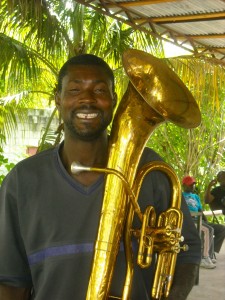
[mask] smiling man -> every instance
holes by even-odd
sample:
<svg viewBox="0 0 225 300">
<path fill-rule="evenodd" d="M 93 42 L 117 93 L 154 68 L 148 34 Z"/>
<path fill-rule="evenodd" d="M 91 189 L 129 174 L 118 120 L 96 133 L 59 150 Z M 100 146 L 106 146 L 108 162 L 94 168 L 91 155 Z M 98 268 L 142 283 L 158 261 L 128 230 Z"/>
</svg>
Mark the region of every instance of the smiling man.
<svg viewBox="0 0 225 300">
<path fill-rule="evenodd" d="M 103 68 L 97 68 L 94 66 L 81 65 L 74 68 L 74 66 L 68 66 L 67 75 L 62 78 L 62 88 L 60 83 L 56 98 L 56 104 L 64 121 L 65 129 L 65 133 L 68 137 L 71 136 L 77 139 L 87 140 L 99 138 L 112 120 L 113 107 L 115 107 L 117 97 L 113 85 L 112 77 L 107 77 Z M 62 70 L 59 76 L 61 79 Z"/>
<path fill-rule="evenodd" d="M 85 300 L 92 265 L 93 253 L 101 212 L 104 189 L 104 175 L 96 172 L 81 172 L 77 174 L 71 174 L 71 165 L 75 160 L 85 166 L 107 167 L 109 147 L 107 127 L 111 122 L 117 99 L 115 91 L 113 73 L 109 66 L 100 58 L 89 54 L 72 57 L 64 64 L 59 73 L 56 97 L 56 105 L 64 123 L 64 141 L 55 148 L 44 151 L 21 162 L 10 172 L 3 182 L 0 192 L 0 300 L 25 300 L 29 299 L 42 300 L 68 300 L 72 299 Z M 174 281 L 169 299 L 185 300 L 194 284 L 200 260 L 200 241 L 198 233 L 190 216 L 186 203 L 183 199 L 181 207 L 184 217 L 182 234 L 189 247 L 189 252 L 179 252 Z M 167 209 L 170 204 L 171 187 L 168 179 L 162 172 L 153 172 L 146 177 L 140 194 L 139 201 L 141 209 L 145 209 L 147 205 L 154 205 L 158 214 Z M 153 277 L 153 268 L 145 270 L 135 266 L 134 275 L 134 284 L 131 295 L 131 300 L 150 300 Z M 125 277 L 126 263 L 123 246 L 120 248 L 110 291 L 110 295 L 117 297 L 121 296 Z M 153 150 L 146 148 L 142 156 L 140 166 L 150 161 L 162 160 Z"/>
<path fill-rule="evenodd" d="M 112 119 L 114 106 L 116 106 L 117 98 L 114 88 L 114 74 L 105 62 L 101 62 L 102 66 L 89 65 L 87 57 L 80 63 L 78 57 L 66 63 L 62 68 L 59 74 L 59 78 L 58 89 L 56 95 L 56 105 L 64 122 L 64 143 L 60 150 L 62 161 L 67 171 L 81 183 L 88 186 L 100 176 L 99 173 L 89 173 L 85 172 L 75 175 L 71 173 L 71 163 L 75 160 L 86 166 L 94 166 L 101 167 L 106 166 L 108 150 L 108 139 L 107 128 Z M 71 65 L 71 61 L 79 62 Z"/>
</svg>

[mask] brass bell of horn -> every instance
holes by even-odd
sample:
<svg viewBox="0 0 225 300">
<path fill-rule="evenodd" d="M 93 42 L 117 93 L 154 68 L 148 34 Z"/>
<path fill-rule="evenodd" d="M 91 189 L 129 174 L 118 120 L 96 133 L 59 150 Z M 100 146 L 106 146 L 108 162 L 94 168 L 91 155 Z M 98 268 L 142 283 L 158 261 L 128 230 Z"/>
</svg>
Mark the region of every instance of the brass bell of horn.
<svg viewBox="0 0 225 300">
<path fill-rule="evenodd" d="M 145 101 L 166 120 L 170 121 L 183 128 L 195 128 L 201 123 L 201 114 L 198 106 L 194 98 L 191 93 L 182 81 L 172 69 L 168 67 L 166 63 L 161 59 L 154 57 L 154 56 L 142 51 L 133 49 L 129 49 L 123 53 L 123 66 L 132 84 Z"/>
</svg>

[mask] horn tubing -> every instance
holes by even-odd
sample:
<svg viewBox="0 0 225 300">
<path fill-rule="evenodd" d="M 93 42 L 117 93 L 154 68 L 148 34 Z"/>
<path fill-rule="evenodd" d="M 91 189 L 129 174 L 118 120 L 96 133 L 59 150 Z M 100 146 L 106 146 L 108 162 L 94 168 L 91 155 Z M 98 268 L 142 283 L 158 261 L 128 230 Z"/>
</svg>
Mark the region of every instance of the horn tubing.
<svg viewBox="0 0 225 300">
<path fill-rule="evenodd" d="M 166 163 L 162 161 L 153 161 L 155 162 L 150 162 L 144 165 L 139 171 L 136 177 L 134 184 L 132 188 L 134 194 L 136 195 L 135 202 L 137 202 L 139 194 L 144 178 L 149 172 L 156 171 L 161 171 L 165 173 L 171 181 L 172 191 L 172 196 L 171 207 L 175 207 L 180 208 L 181 202 L 181 189 L 180 182 L 178 177 L 172 168 Z M 133 260 L 131 244 L 131 235 L 130 233 L 133 220 L 134 213 L 134 209 L 130 206 L 126 224 L 125 233 L 125 246 L 127 262 L 126 278 L 123 293 L 123 300 L 129 299 L 131 291 L 131 287 L 133 276 L 133 264 L 134 264 Z M 156 294 L 155 289 L 156 291 L 156 283 L 154 283 L 153 288 L 152 294 Z M 170 284 L 167 290 L 172 286 Z M 175 262 L 175 257 L 174 260 Z"/>
<path fill-rule="evenodd" d="M 108 163 L 108 168 L 117 169 L 122 173 L 127 175 L 127 180 L 132 186 L 139 161 L 144 148 L 152 132 L 164 119 L 150 107 L 136 91 L 130 83 L 129 87 L 122 100 L 119 112 L 115 117 L 113 124 L 117 124 L 112 130 L 111 150 Z M 86 299 L 89 300 L 97 300 L 106 299 L 108 293 L 113 272 L 116 258 L 118 251 L 126 214 L 128 201 L 128 196 L 124 197 L 124 187 L 120 179 L 109 174 L 106 179 L 105 192 L 103 200 L 103 204 L 94 255 L 92 270 Z M 133 164 L 127 164 L 126 161 L 131 161 Z M 123 136 L 122 140 L 117 138 Z M 124 151 L 124 149 L 129 149 L 129 151 Z M 114 187 L 112 190 L 108 187 Z M 139 116 L 145 116 L 142 118 Z"/>
</svg>

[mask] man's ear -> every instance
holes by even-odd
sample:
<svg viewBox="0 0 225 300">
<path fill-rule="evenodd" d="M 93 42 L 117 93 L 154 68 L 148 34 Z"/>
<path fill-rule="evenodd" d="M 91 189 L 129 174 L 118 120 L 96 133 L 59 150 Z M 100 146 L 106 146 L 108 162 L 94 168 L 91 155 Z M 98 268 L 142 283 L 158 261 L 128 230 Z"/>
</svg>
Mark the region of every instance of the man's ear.
<svg viewBox="0 0 225 300">
<path fill-rule="evenodd" d="M 118 93 L 114 92 L 113 97 L 113 108 L 114 110 L 117 104 L 117 97 L 118 99 L 117 94 Z"/>
<path fill-rule="evenodd" d="M 55 104 L 58 110 L 60 110 L 60 104 L 61 100 L 59 92 L 56 92 L 55 95 Z"/>
</svg>

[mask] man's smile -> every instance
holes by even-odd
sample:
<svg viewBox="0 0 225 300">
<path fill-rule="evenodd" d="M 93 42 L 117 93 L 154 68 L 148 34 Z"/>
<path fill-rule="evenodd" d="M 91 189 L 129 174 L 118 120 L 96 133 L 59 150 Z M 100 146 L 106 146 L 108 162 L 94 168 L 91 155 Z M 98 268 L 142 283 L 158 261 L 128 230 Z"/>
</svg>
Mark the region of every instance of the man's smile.
<svg viewBox="0 0 225 300">
<path fill-rule="evenodd" d="M 77 113 L 76 116 L 77 118 L 82 119 L 93 119 L 97 117 L 98 115 L 98 113 Z"/>
</svg>

